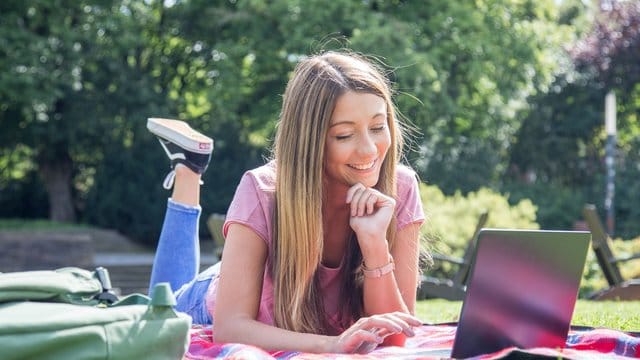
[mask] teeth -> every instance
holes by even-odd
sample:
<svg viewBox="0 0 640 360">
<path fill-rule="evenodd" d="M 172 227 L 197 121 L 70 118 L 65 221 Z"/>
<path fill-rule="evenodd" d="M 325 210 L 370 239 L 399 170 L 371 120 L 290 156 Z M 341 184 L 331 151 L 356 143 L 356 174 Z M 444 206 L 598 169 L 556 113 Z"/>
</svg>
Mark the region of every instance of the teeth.
<svg viewBox="0 0 640 360">
<path fill-rule="evenodd" d="M 361 170 L 366 170 L 373 167 L 375 163 L 375 161 L 371 162 L 367 164 L 363 164 L 361 165 L 351 164 L 350 166 L 356 169 Z"/>
</svg>

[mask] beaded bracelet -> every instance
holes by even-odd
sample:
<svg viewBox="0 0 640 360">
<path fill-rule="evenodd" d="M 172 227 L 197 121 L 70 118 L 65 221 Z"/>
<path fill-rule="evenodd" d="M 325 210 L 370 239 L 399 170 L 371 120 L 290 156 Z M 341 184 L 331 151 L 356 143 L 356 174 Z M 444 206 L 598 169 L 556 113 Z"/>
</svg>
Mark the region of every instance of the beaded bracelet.
<svg viewBox="0 0 640 360">
<path fill-rule="evenodd" d="M 385 265 L 377 268 L 371 269 L 367 269 L 363 261 L 361 268 L 364 276 L 371 278 L 378 278 L 395 270 L 395 266 L 394 262 L 393 257 L 389 256 L 389 262 Z"/>
</svg>

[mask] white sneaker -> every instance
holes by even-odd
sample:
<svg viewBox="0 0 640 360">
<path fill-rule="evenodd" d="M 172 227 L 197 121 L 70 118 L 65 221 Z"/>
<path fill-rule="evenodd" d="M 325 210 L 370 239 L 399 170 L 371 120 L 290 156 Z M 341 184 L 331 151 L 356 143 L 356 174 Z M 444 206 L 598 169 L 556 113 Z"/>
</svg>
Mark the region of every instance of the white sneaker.
<svg viewBox="0 0 640 360">
<path fill-rule="evenodd" d="M 165 152 L 171 161 L 171 171 L 165 179 L 163 185 L 167 190 L 172 187 L 175 176 L 175 168 L 177 164 L 182 164 L 186 166 L 196 173 L 201 174 L 205 172 L 210 161 L 214 141 L 212 139 L 194 130 L 185 121 L 156 118 L 149 118 L 147 122 L 147 127 L 150 132 L 157 136 Z"/>
</svg>

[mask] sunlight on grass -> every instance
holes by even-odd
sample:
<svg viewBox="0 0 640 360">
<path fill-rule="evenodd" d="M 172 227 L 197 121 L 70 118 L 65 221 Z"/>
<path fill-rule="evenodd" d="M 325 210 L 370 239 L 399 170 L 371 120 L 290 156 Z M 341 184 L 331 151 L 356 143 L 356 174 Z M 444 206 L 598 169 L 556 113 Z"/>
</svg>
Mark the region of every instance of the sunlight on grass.
<svg viewBox="0 0 640 360">
<path fill-rule="evenodd" d="M 578 300 L 572 321 L 574 325 L 598 326 L 631 331 L 640 331 L 640 301 L 623 301 L 619 302 L 613 301 L 604 301 L 600 302 L 594 301 Z"/>
<path fill-rule="evenodd" d="M 462 302 L 458 301 L 451 301 L 439 299 L 428 300 L 418 301 L 416 305 L 416 316 L 427 323 L 437 323 L 458 321 Z"/>
<path fill-rule="evenodd" d="M 572 325 L 580 325 L 596 327 L 604 327 L 628 331 L 640 331 L 640 301 L 623 302 L 607 301 L 600 302 L 584 300 L 578 300 L 572 321 Z M 416 315 L 426 323 L 437 323 L 458 321 L 460 310 L 463 302 L 455 302 L 439 299 L 418 301 L 416 307 Z"/>
</svg>

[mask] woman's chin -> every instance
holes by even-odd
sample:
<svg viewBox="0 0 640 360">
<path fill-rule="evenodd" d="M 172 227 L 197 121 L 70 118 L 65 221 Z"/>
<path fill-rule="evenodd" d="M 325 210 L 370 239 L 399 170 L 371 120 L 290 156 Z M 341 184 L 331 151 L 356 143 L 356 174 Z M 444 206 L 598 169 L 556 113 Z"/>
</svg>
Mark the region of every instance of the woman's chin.
<svg viewBox="0 0 640 360">
<path fill-rule="evenodd" d="M 351 176 L 347 177 L 345 183 L 351 186 L 355 185 L 355 184 L 359 183 L 365 186 L 365 187 L 372 188 L 376 186 L 379 178 L 378 174 L 373 174 L 369 176 Z"/>
</svg>

